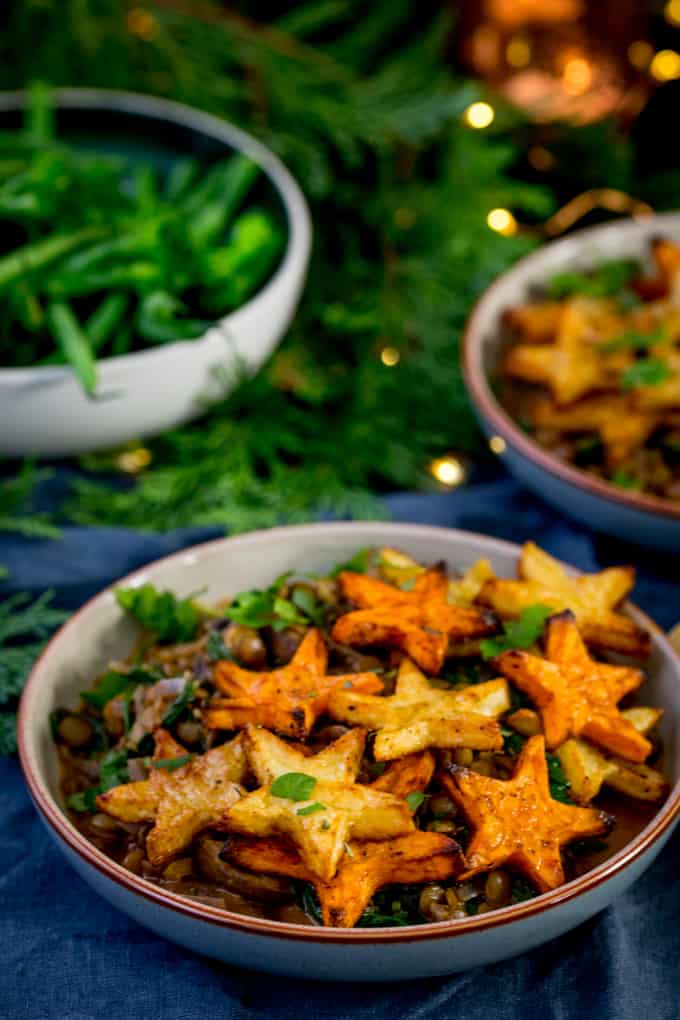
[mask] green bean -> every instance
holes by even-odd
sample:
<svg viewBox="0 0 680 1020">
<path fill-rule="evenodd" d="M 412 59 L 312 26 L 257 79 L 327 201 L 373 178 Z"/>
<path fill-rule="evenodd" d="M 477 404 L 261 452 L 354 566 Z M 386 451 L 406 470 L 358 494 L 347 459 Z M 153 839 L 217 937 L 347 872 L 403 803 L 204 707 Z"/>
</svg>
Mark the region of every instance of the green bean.
<svg viewBox="0 0 680 1020">
<path fill-rule="evenodd" d="M 122 292 L 111 292 L 98 306 L 88 319 L 84 327 L 92 352 L 96 353 L 101 350 L 115 329 L 121 322 L 128 308 L 128 297 Z"/>
<path fill-rule="evenodd" d="M 41 82 L 33 82 L 28 89 L 28 101 L 25 111 L 25 129 L 28 136 L 40 142 L 45 143 L 53 139 L 55 131 L 55 113 L 51 89 L 45 84 Z"/>
<path fill-rule="evenodd" d="M 132 342 L 132 334 L 129 325 L 118 330 L 112 342 L 112 356 L 121 356 L 128 353 Z"/>
<path fill-rule="evenodd" d="M 184 159 L 176 162 L 170 170 L 165 184 L 164 197 L 167 201 L 173 202 L 183 198 L 190 187 L 196 179 L 199 173 L 199 163 L 193 159 Z"/>
<path fill-rule="evenodd" d="M 38 332 L 44 324 L 44 313 L 36 294 L 32 291 L 26 280 L 18 281 L 18 283 L 9 294 L 10 302 L 20 322 L 30 332 Z"/>
<path fill-rule="evenodd" d="M 108 229 L 100 226 L 90 226 L 69 234 L 55 235 L 23 246 L 0 258 L 0 289 L 12 283 L 24 273 L 43 268 L 88 241 L 93 240 L 106 234 Z"/>
<path fill-rule="evenodd" d="M 124 259 L 142 255 L 149 256 L 153 255 L 160 244 L 161 230 L 172 214 L 165 213 L 151 219 L 140 222 L 127 232 L 83 249 L 64 261 L 62 269 L 65 274 L 87 273 L 100 270 L 102 262 L 112 259 Z"/>
<path fill-rule="evenodd" d="M 201 280 L 209 290 L 203 295 L 207 308 L 219 310 L 220 306 L 233 308 L 241 304 L 269 272 L 280 252 L 281 246 L 281 236 L 270 218 L 260 211 L 255 210 L 243 214 L 235 223 L 229 245 L 211 252 L 205 257 Z"/>
<path fill-rule="evenodd" d="M 148 294 L 142 299 L 135 322 L 137 330 L 144 338 L 156 343 L 162 343 L 195 338 L 205 332 L 210 323 L 201 320 L 183 319 L 178 316 L 184 309 L 183 303 L 167 291 L 155 291 Z"/>
<path fill-rule="evenodd" d="M 46 290 L 52 297 L 65 298 L 79 297 L 102 291 L 132 289 L 145 293 L 162 285 L 164 274 L 162 268 L 156 264 L 148 261 L 138 261 L 85 274 L 55 274 L 46 284 Z"/>
<path fill-rule="evenodd" d="M 212 195 L 196 208 L 188 221 L 188 233 L 190 242 L 196 250 L 202 250 L 214 243 L 227 226 L 260 172 L 259 166 L 247 158 L 240 156 L 235 156 L 217 165 L 220 173 L 216 172 L 213 182 Z"/>
<path fill-rule="evenodd" d="M 154 208 L 157 204 L 158 200 L 158 183 L 155 172 L 151 166 L 146 163 L 137 167 L 134 172 L 133 180 L 134 194 L 136 202 L 139 208 L 147 211 Z"/>
<path fill-rule="evenodd" d="M 55 301 L 49 304 L 47 310 L 48 320 L 56 341 L 87 394 L 92 396 L 97 386 L 97 373 L 94 358 L 86 335 L 68 303 Z"/>
</svg>

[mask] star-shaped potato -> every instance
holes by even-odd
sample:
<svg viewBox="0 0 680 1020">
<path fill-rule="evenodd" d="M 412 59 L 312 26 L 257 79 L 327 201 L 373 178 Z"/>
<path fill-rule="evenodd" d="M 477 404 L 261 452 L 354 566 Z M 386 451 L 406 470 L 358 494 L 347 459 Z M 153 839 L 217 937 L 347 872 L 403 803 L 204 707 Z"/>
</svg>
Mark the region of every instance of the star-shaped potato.
<svg viewBox="0 0 680 1020">
<path fill-rule="evenodd" d="M 307 756 L 270 734 L 263 739 L 263 731 L 249 727 L 246 733 L 246 749 L 251 767 L 260 781 L 266 780 L 267 784 L 238 801 L 225 813 L 221 826 L 228 831 L 264 837 L 279 835 L 288 836 L 296 846 L 307 868 L 326 882 L 333 878 L 350 838 L 383 840 L 413 832 L 414 825 L 406 803 L 392 794 L 353 782 L 359 766 L 350 768 L 347 762 L 356 761 L 356 741 L 365 741 L 366 731 L 355 729 L 316 755 Z"/>
<path fill-rule="evenodd" d="M 494 660 L 496 667 L 534 701 L 541 715 L 546 742 L 549 748 L 557 748 L 571 737 L 583 736 L 612 753 L 636 762 L 643 762 L 651 751 L 651 743 L 618 711 L 618 702 L 627 694 L 639 687 L 644 679 L 641 671 L 628 666 L 612 665 L 595 661 L 588 655 L 571 612 L 566 611 L 549 619 L 545 634 L 545 658 L 540 658 L 520 649 L 504 652 Z"/>
<path fill-rule="evenodd" d="M 213 701 L 203 714 L 206 728 L 231 730 L 240 729 L 250 724 L 260 725 L 298 739 L 307 736 L 318 717 L 324 712 L 330 692 L 338 686 L 372 692 L 382 690 L 382 683 L 375 673 L 359 673 L 348 675 L 327 675 L 328 651 L 322 636 L 318 630 L 312 628 L 305 636 L 292 659 L 285 667 L 268 672 L 245 670 L 232 661 L 222 660 L 215 667 L 214 680 L 217 687 L 228 696 L 228 700 Z"/>
<path fill-rule="evenodd" d="M 460 577 L 448 578 L 446 597 L 449 605 L 470 606 L 474 603 L 485 581 L 494 576 L 490 562 L 486 559 L 481 558 L 470 565 Z M 426 568 L 402 551 L 388 547 L 384 547 L 379 550 L 379 561 L 382 575 L 390 582 L 402 588 L 414 584 L 418 577 L 426 572 Z"/>
<path fill-rule="evenodd" d="M 546 605 L 556 611 L 571 610 L 586 642 L 594 648 L 613 650 L 639 657 L 648 656 L 650 649 L 649 634 L 627 617 L 615 611 L 631 590 L 635 580 L 635 570 L 631 567 L 609 568 L 598 573 L 569 576 L 560 563 L 532 542 L 527 542 L 522 549 L 518 567 L 519 580 L 494 579 L 486 582 L 479 596 L 480 601 L 492 607 L 504 618 L 518 617 L 523 609 L 536 604 Z"/>
<path fill-rule="evenodd" d="M 255 871 L 286 876 L 313 883 L 321 906 L 324 926 L 352 927 L 357 922 L 376 891 L 386 884 L 419 883 L 445 880 L 457 874 L 464 865 L 460 848 L 455 841 L 441 834 L 417 831 L 408 835 L 381 842 L 354 842 L 350 843 L 351 855 L 345 854 L 334 878 L 327 882 L 309 870 L 293 847 L 281 839 L 256 839 L 237 837 L 229 842 L 227 849 L 230 858 L 240 866 Z M 405 799 L 410 793 L 423 791 L 431 780 L 435 765 L 432 755 L 427 752 L 402 759 L 389 767 L 372 785 L 373 790 L 381 790 Z"/>
<path fill-rule="evenodd" d="M 503 741 L 497 718 L 510 708 L 510 696 L 506 680 L 498 679 L 451 691 L 434 688 L 420 670 L 409 659 L 404 659 L 400 666 L 394 695 L 384 697 L 343 690 L 334 691 L 328 703 L 328 714 L 341 721 L 364 726 L 378 731 L 374 746 L 374 757 L 379 761 L 394 759 L 430 747 L 449 748 L 462 747 L 488 750 L 501 749 Z"/>
<path fill-rule="evenodd" d="M 155 750 L 149 779 L 120 785 L 97 797 L 97 805 L 100 810 L 124 822 L 154 822 L 153 827 L 147 836 L 146 845 L 148 859 L 155 868 L 162 868 L 175 856 L 189 847 L 196 835 L 221 819 L 225 811 L 240 798 L 247 765 L 242 738 L 238 737 L 226 744 L 194 758 L 164 730 L 155 731 Z"/>
<path fill-rule="evenodd" d="M 442 778 L 443 785 L 466 816 L 474 831 L 465 854 L 467 869 L 460 878 L 464 880 L 480 873 L 506 865 L 523 873 L 541 893 L 559 887 L 565 880 L 560 849 L 570 842 L 603 834 L 611 828 L 611 819 L 603 812 L 590 808 L 568 805 L 551 799 L 543 736 L 537 735 L 528 740 L 519 757 L 512 779 L 503 781 L 489 778 L 466 768 L 451 765 Z"/>
<path fill-rule="evenodd" d="M 555 751 L 570 786 L 570 795 L 580 803 L 589 803 L 600 791 L 603 784 L 634 798 L 649 801 L 659 801 L 667 792 L 668 782 L 662 773 L 647 765 L 630 763 L 619 758 L 607 756 L 586 741 L 579 738 L 570 738 Z M 623 718 L 630 722 L 639 733 L 648 734 L 664 712 L 660 709 L 643 706 L 637 706 L 620 712 Z"/>
<path fill-rule="evenodd" d="M 335 623 L 332 636 L 338 642 L 355 646 L 386 645 L 399 647 L 426 672 L 436 675 L 441 669 L 451 641 L 476 639 L 495 632 L 498 624 L 494 616 L 482 610 L 452 605 L 447 602 L 447 577 L 439 568 L 431 568 L 418 576 L 411 591 L 405 591 L 362 574 L 342 572 L 339 579 L 343 595 L 361 608 L 340 617 Z"/>
<path fill-rule="evenodd" d="M 598 432 L 604 448 L 606 464 L 611 469 L 616 469 L 641 447 L 658 427 L 664 423 L 664 418 L 661 414 L 638 410 L 634 406 L 630 397 L 608 395 L 589 398 L 563 410 L 548 400 L 540 401 L 535 404 L 533 412 L 533 422 L 539 428 L 553 429 L 562 433 Z"/>
</svg>

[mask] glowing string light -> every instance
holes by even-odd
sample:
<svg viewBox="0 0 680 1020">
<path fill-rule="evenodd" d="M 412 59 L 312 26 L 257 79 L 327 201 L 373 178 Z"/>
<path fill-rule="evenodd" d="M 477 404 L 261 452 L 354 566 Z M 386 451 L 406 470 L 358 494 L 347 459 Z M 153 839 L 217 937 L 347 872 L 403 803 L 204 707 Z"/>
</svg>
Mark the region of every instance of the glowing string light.
<svg viewBox="0 0 680 1020">
<path fill-rule="evenodd" d="M 486 222 L 490 229 L 505 236 L 512 236 L 518 231 L 518 225 L 516 219 L 509 210 L 502 208 L 495 208 L 488 213 Z"/>
<path fill-rule="evenodd" d="M 437 481 L 449 488 L 453 488 L 463 483 L 466 477 L 466 472 L 464 466 L 458 458 L 452 455 L 447 455 L 433 461 L 430 466 L 430 472 Z"/>
<path fill-rule="evenodd" d="M 390 367 L 394 367 L 399 363 L 401 356 L 399 350 L 391 346 L 385 346 L 380 353 L 380 359 L 385 366 Z"/>
<path fill-rule="evenodd" d="M 464 121 L 471 127 L 475 129 L 483 129 L 489 126 L 493 121 L 495 117 L 495 112 L 492 106 L 486 102 L 478 101 L 468 106 L 464 114 Z"/>
<path fill-rule="evenodd" d="M 656 53 L 651 62 L 649 69 L 652 76 L 659 81 L 668 81 L 680 78 L 680 54 L 672 50 L 666 49 Z"/>
</svg>

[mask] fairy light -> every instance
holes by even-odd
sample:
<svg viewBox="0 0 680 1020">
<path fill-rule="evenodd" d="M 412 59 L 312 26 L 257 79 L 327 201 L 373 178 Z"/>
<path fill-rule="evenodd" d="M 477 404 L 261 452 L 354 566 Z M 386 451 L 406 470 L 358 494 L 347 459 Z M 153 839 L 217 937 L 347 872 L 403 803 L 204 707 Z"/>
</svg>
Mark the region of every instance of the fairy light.
<svg viewBox="0 0 680 1020">
<path fill-rule="evenodd" d="M 399 350 L 392 346 L 385 346 L 380 353 L 380 359 L 385 366 L 390 367 L 394 367 L 399 363 L 401 356 Z"/>
<path fill-rule="evenodd" d="M 497 455 L 501 455 L 506 449 L 506 442 L 501 436 L 495 435 L 489 439 L 489 446 L 492 452 Z"/>
<path fill-rule="evenodd" d="M 519 69 L 528 66 L 531 60 L 531 45 L 528 39 L 520 34 L 511 38 L 507 44 L 505 54 L 507 62 L 511 67 Z"/>
<path fill-rule="evenodd" d="M 138 474 L 151 464 L 152 460 L 152 453 L 146 448 L 141 446 L 134 449 L 122 452 L 116 459 L 116 464 L 119 469 L 129 474 Z"/>
<path fill-rule="evenodd" d="M 644 40 L 636 40 L 629 45 L 627 53 L 630 64 L 638 70 L 643 71 L 647 70 L 651 62 L 654 55 L 654 50 L 651 44 Z"/>
<path fill-rule="evenodd" d="M 592 67 L 589 61 L 582 57 L 578 56 L 573 56 L 567 60 L 564 66 L 562 74 L 562 85 L 565 92 L 570 95 L 575 96 L 581 95 L 589 89 L 592 83 L 593 75 Z"/>
<path fill-rule="evenodd" d="M 488 213 L 486 222 L 490 229 L 505 236 L 512 236 L 517 232 L 518 226 L 516 219 L 510 211 L 504 208 L 495 208 Z"/>
<path fill-rule="evenodd" d="M 676 27 L 680 27 L 680 0 L 668 0 L 664 8 L 664 17 L 668 23 Z"/>
<path fill-rule="evenodd" d="M 432 462 L 429 469 L 434 478 L 443 485 L 450 489 L 459 486 L 465 480 L 466 474 L 465 468 L 459 459 L 453 455 L 447 455 L 436 459 Z"/>
<path fill-rule="evenodd" d="M 489 126 L 493 121 L 495 117 L 495 110 L 488 102 L 478 101 L 469 105 L 465 111 L 464 116 L 465 122 L 471 127 L 475 129 L 483 129 Z"/>
<path fill-rule="evenodd" d="M 158 36 L 160 29 L 159 23 L 153 15 L 148 11 L 142 8 L 134 8 L 129 11 L 126 20 L 127 28 L 130 33 L 145 41 L 151 41 Z"/>
<path fill-rule="evenodd" d="M 651 62 L 649 69 L 652 76 L 659 81 L 664 82 L 680 78 L 680 54 L 672 50 L 666 49 L 656 53 Z"/>
<path fill-rule="evenodd" d="M 534 169 L 543 172 L 550 170 L 555 166 L 555 158 L 550 151 L 543 146 L 539 145 L 535 145 L 528 150 L 527 157 L 530 164 Z"/>
</svg>

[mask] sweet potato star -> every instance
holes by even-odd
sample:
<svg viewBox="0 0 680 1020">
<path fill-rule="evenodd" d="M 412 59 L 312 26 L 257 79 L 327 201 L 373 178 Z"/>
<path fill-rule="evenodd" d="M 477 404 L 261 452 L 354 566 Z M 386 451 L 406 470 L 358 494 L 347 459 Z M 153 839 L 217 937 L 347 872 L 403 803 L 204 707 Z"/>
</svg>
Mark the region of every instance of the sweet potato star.
<svg viewBox="0 0 680 1020">
<path fill-rule="evenodd" d="M 238 801 L 224 815 L 221 826 L 228 831 L 257 836 L 287 835 L 294 842 L 306 867 L 326 882 L 333 879 L 350 838 L 382 840 L 412 832 L 414 827 L 410 812 L 404 800 L 384 791 L 355 783 L 366 734 L 364 730 L 354 729 L 316 755 L 307 756 L 265 731 L 248 728 L 245 738 L 248 757 L 252 770 L 260 781 L 266 780 L 267 784 Z"/>
<path fill-rule="evenodd" d="M 322 636 L 318 630 L 312 628 L 306 635 L 290 662 L 282 668 L 267 672 L 245 670 L 232 661 L 223 660 L 217 663 L 214 673 L 215 684 L 230 699 L 213 702 L 204 712 L 204 724 L 211 729 L 240 729 L 250 724 L 260 725 L 298 739 L 307 736 L 318 717 L 324 712 L 330 692 L 338 686 L 372 692 L 382 690 L 382 683 L 375 673 L 360 673 L 348 675 L 327 675 L 328 651 Z"/>
<path fill-rule="evenodd" d="M 590 808 L 572 806 L 551 799 L 543 735 L 537 735 L 528 740 L 520 755 L 512 779 L 503 781 L 489 778 L 466 768 L 451 765 L 442 779 L 444 786 L 466 816 L 474 831 L 465 854 L 467 868 L 462 876 L 464 880 L 485 871 L 506 865 L 521 872 L 542 892 L 559 887 L 565 880 L 560 848 L 573 841 L 603 834 L 611 827 L 611 819 L 603 812 Z"/>
<path fill-rule="evenodd" d="M 571 612 L 566 611 L 549 619 L 546 630 L 544 659 L 518 649 L 502 653 L 494 662 L 499 670 L 534 701 L 541 715 L 547 746 L 552 749 L 558 747 L 571 737 L 583 736 L 612 753 L 636 762 L 644 762 L 651 750 L 651 743 L 621 713 L 617 706 L 622 697 L 640 686 L 644 678 L 641 671 L 627 666 L 612 665 L 595 661 L 587 653 Z"/>
<path fill-rule="evenodd" d="M 444 880 L 458 873 L 464 866 L 460 849 L 455 841 L 441 834 L 417 831 L 404 836 L 381 842 L 354 842 L 350 844 L 351 856 L 347 853 L 341 861 L 336 874 L 330 881 L 324 881 L 307 867 L 295 849 L 286 841 L 278 839 L 257 839 L 237 837 L 229 842 L 226 853 L 239 866 L 255 871 L 288 876 L 313 883 L 319 899 L 324 925 L 349 928 L 355 925 L 376 891 L 386 884 L 419 883 Z M 413 792 L 425 790 L 433 774 L 435 760 L 426 752 L 405 758 L 389 767 L 372 785 L 373 790 L 381 790 L 402 798 Z"/>
<path fill-rule="evenodd" d="M 340 617 L 333 628 L 333 639 L 341 643 L 360 646 L 384 644 L 399 647 L 426 672 L 436 675 L 442 667 L 450 641 L 473 639 L 493 633 L 497 628 L 497 622 L 493 616 L 482 610 L 448 604 L 447 598 L 447 579 L 442 570 L 430 568 L 418 577 L 411 591 L 405 591 L 362 574 L 344 572 L 339 576 L 343 595 L 361 607 Z"/>
<path fill-rule="evenodd" d="M 452 691 L 433 688 L 421 671 L 408 658 L 401 662 L 394 695 L 383 697 L 346 690 L 335 690 L 330 697 L 327 710 L 329 715 L 341 721 L 365 726 L 378 731 L 374 746 L 374 757 L 379 761 L 392 759 L 431 747 L 447 748 L 462 747 L 493 750 L 502 748 L 502 738 L 497 718 L 510 707 L 510 697 L 506 680 L 498 679 Z"/>
<path fill-rule="evenodd" d="M 502 617 L 509 618 L 519 616 L 522 610 L 536 604 L 547 605 L 556 611 L 571 610 L 575 617 L 577 625 L 586 643 L 595 648 L 613 650 L 640 657 L 648 656 L 650 649 L 650 636 L 631 619 L 616 611 L 616 607 L 623 601 L 633 586 L 636 576 L 632 567 L 609 568 L 598 573 L 569 576 L 559 562 L 532 542 L 528 542 L 523 546 L 518 566 L 519 580 L 494 579 L 486 582 L 479 596 L 480 601 L 494 608 Z"/>
<path fill-rule="evenodd" d="M 165 729 L 155 731 L 155 748 L 149 779 L 120 785 L 98 796 L 97 805 L 100 810 L 124 822 L 154 822 L 146 840 L 147 856 L 154 867 L 162 868 L 175 856 L 189 847 L 196 835 L 221 819 L 224 813 L 242 794 L 241 784 L 246 774 L 246 759 L 241 736 L 194 759 Z"/>
</svg>

